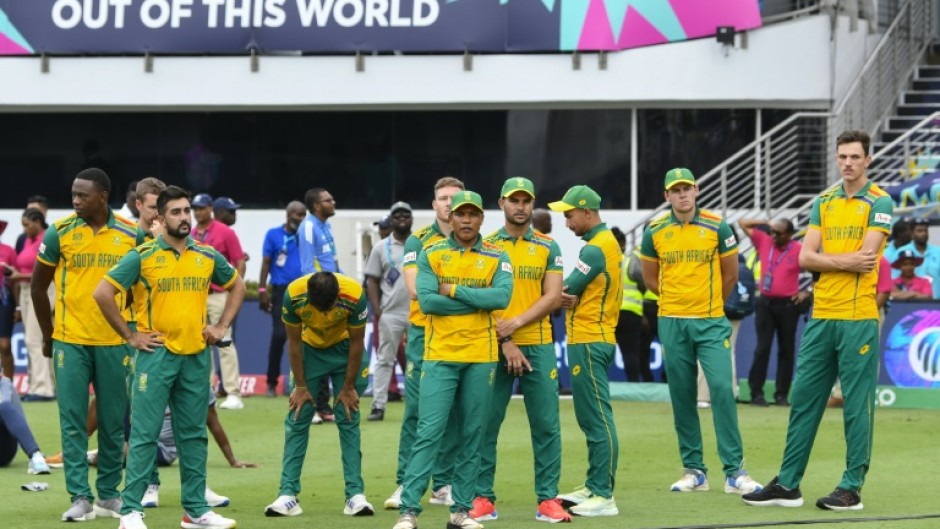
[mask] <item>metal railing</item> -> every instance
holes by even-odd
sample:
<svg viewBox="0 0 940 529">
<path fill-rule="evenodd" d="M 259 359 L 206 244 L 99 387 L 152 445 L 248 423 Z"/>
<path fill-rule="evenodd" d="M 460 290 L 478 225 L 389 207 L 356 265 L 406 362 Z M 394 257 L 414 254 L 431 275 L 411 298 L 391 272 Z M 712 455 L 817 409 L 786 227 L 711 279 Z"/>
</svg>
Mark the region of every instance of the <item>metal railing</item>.
<svg viewBox="0 0 940 529">
<path fill-rule="evenodd" d="M 914 71 L 922 59 L 932 37 L 933 4 L 937 0 L 908 0 L 901 8 L 841 101 L 833 112 L 834 117 L 832 127 L 834 134 L 848 129 L 866 130 L 873 138 L 878 136 L 888 116 L 895 112 L 898 101 L 898 95 L 907 85 Z M 830 150 L 831 160 L 835 160 L 834 151 Z"/>
<path fill-rule="evenodd" d="M 869 167 L 868 175 L 871 180 L 879 184 L 887 184 L 918 177 L 927 172 L 931 172 L 937 168 L 940 161 L 940 110 L 928 116 L 896 139 L 873 154 L 872 161 Z"/>
<path fill-rule="evenodd" d="M 761 3 L 761 12 L 762 24 L 767 25 L 817 13 L 821 10 L 821 0 L 763 0 Z"/>
<path fill-rule="evenodd" d="M 696 178 L 700 191 L 697 203 L 700 207 L 719 212 L 731 223 L 748 216 L 773 216 L 775 212 L 792 209 L 813 196 L 801 193 L 800 189 L 817 189 L 826 181 L 828 125 L 830 114 L 802 112 L 794 114 L 706 173 Z M 639 245 L 643 230 L 648 222 L 669 208 L 669 203 L 663 203 L 626 232 L 629 242 Z"/>
</svg>

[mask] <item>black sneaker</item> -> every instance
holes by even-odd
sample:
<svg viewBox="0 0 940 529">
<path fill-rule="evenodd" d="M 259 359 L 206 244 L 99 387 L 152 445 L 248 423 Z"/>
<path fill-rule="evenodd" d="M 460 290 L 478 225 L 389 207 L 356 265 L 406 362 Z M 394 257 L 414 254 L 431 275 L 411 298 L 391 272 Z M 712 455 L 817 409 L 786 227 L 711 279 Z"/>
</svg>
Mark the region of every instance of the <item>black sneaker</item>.
<svg viewBox="0 0 940 529">
<path fill-rule="evenodd" d="M 819 498 L 816 503 L 816 506 L 821 509 L 837 511 L 862 510 L 863 506 L 858 492 L 840 488 L 836 488 L 832 493 L 825 497 Z"/>
<path fill-rule="evenodd" d="M 776 476 L 763 489 L 743 495 L 742 498 L 746 504 L 754 506 L 768 506 L 799 507 L 803 505 L 803 499 L 799 488 L 791 489 L 787 489 L 780 485 Z"/>
<path fill-rule="evenodd" d="M 367 418 L 368 421 L 384 421 L 384 409 L 376 408 L 372 408 L 370 415 Z"/>
<path fill-rule="evenodd" d="M 775 403 L 777 406 L 786 407 L 790 406 L 790 404 L 787 399 L 786 397 L 780 396 L 775 398 Z"/>
<path fill-rule="evenodd" d="M 755 406 L 765 407 L 769 406 L 768 402 L 765 399 L 763 395 L 754 395 L 751 400 L 751 404 Z"/>
</svg>

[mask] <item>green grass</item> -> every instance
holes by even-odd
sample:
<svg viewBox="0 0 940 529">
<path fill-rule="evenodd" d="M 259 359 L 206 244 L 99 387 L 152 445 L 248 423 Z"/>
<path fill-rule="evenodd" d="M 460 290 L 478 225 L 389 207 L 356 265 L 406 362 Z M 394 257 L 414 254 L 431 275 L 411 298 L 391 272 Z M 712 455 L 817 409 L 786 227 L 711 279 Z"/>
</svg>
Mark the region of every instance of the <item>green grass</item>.
<svg viewBox="0 0 940 529">
<path fill-rule="evenodd" d="M 845 461 L 841 411 L 831 410 L 826 412 L 802 488 L 807 504 L 797 509 L 747 507 L 735 496 L 723 494 L 710 411 L 702 412 L 706 459 L 712 470 L 713 483 L 711 492 L 686 494 L 670 493 L 667 489 L 681 471 L 669 404 L 616 402 L 614 406 L 621 448 L 616 494 L 620 514 L 617 518 L 575 519 L 576 526 L 584 528 L 643 528 L 717 524 L 757 524 L 774 521 L 833 520 L 940 513 L 937 446 L 940 435 L 940 411 L 882 409 L 876 413 L 876 437 L 872 466 L 863 495 L 866 510 L 852 514 L 825 512 L 814 507 L 815 498 L 829 493 L 839 481 Z M 295 519 L 264 518 L 262 509 L 276 497 L 283 440 L 282 425 L 287 399 L 251 398 L 243 411 L 219 411 L 238 458 L 261 464 L 260 469 L 231 469 L 210 439 L 209 486 L 232 499 L 232 505 L 219 511 L 238 520 L 240 528 L 391 528 L 398 513 L 379 510 L 374 518 L 349 518 L 342 515 L 343 487 L 336 427 L 329 425 L 313 426 L 300 499 L 306 513 Z M 535 521 L 531 450 L 522 402 L 513 399 L 500 439 L 496 489 L 500 520 L 485 524 L 491 528 L 525 528 L 546 527 Z M 59 516 L 68 506 L 61 469 L 46 478 L 50 491 L 39 493 L 20 492 L 19 486 L 34 479 L 26 474 L 26 461 L 21 452 L 9 468 L 0 469 L 0 527 L 7 529 L 43 529 L 59 524 Z M 757 409 L 743 404 L 738 408 L 749 472 L 759 481 L 766 482 L 777 472 L 783 448 L 788 410 L 774 407 Z M 377 508 L 394 489 L 399 425 L 403 405 L 394 403 L 389 406 L 384 423 L 363 423 L 363 465 L 368 497 Z M 561 401 L 564 454 L 560 489 L 563 493 L 583 483 L 586 461 L 584 439 L 575 421 L 570 399 Z M 180 514 L 178 468 L 162 469 L 161 507 L 148 510 L 146 521 L 151 529 L 178 527 Z M 57 413 L 55 403 L 26 403 L 27 415 L 42 448 L 48 453 L 59 449 Z M 870 522 L 858 526 L 865 529 L 878 527 L 907 529 L 940 527 L 940 519 Z M 418 520 L 421 527 L 444 528 L 447 510 L 431 505 Z M 117 527 L 117 520 L 95 521 L 83 525 Z M 828 523 L 811 527 L 846 527 L 842 524 Z"/>
</svg>

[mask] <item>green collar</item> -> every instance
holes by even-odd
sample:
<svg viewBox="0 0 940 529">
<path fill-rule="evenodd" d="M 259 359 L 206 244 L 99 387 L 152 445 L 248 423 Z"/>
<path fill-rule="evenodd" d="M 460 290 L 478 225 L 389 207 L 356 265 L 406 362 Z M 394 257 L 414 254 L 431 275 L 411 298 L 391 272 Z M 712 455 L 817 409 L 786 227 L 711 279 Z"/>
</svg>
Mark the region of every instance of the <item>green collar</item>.
<svg viewBox="0 0 940 529">
<path fill-rule="evenodd" d="M 114 227 L 116 221 L 114 213 L 112 208 L 108 205 L 108 219 L 105 225 L 109 229 Z M 76 215 L 76 220 L 83 224 L 88 224 L 84 219 Z"/>
<path fill-rule="evenodd" d="M 453 249 L 459 249 L 461 250 L 466 249 L 461 244 L 456 242 L 453 232 L 447 238 L 449 246 Z M 480 250 L 482 247 L 482 236 L 478 234 L 477 239 L 475 243 L 470 249 L 476 250 Z"/>
<path fill-rule="evenodd" d="M 688 222 L 691 223 L 697 221 L 700 217 L 700 213 L 701 209 L 696 205 L 695 208 L 695 212 L 693 218 Z M 682 224 L 682 222 L 677 218 L 673 209 L 670 209 L 670 218 L 672 222 L 678 224 Z"/>
<path fill-rule="evenodd" d="M 873 182 L 869 181 L 852 197 L 858 197 L 865 196 L 868 192 Z M 835 195 L 845 197 L 847 196 L 844 189 L 844 182 L 838 186 L 835 192 Z"/>
<path fill-rule="evenodd" d="M 608 229 L 605 222 L 604 224 L 603 222 L 598 224 L 586 232 L 582 238 L 583 240 L 588 241 L 592 240 L 597 234 L 603 231 Z"/>
<path fill-rule="evenodd" d="M 164 239 L 162 235 L 159 235 L 156 240 L 161 249 L 166 250 L 176 250 L 167 243 Z M 187 236 L 186 245 L 187 248 L 193 248 L 196 244 L 194 240 L 193 240 L 191 236 Z"/>
<path fill-rule="evenodd" d="M 497 231 L 497 235 L 500 239 L 509 240 L 515 239 L 507 232 L 504 225 Z M 527 230 L 522 236 L 522 239 L 529 241 L 534 238 L 534 231 L 530 226 Z"/>
</svg>

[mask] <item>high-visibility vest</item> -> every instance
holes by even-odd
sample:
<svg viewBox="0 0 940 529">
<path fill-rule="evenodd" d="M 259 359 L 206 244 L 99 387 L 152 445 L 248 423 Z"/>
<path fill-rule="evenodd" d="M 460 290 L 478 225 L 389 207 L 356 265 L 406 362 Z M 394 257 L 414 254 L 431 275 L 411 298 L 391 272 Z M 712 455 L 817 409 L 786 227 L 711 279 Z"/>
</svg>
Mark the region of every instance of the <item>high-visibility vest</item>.
<svg viewBox="0 0 940 529">
<path fill-rule="evenodd" d="M 752 248 L 749 253 L 746 257 L 746 265 L 753 273 L 754 278 L 756 283 L 759 285 L 761 280 L 761 264 L 758 253 L 755 249 Z"/>
<path fill-rule="evenodd" d="M 637 284 L 629 277 L 628 272 L 631 259 L 639 257 L 635 251 L 627 255 L 623 265 L 623 298 L 620 310 L 631 312 L 639 316 L 643 316 L 643 295 L 640 291 Z"/>
</svg>

